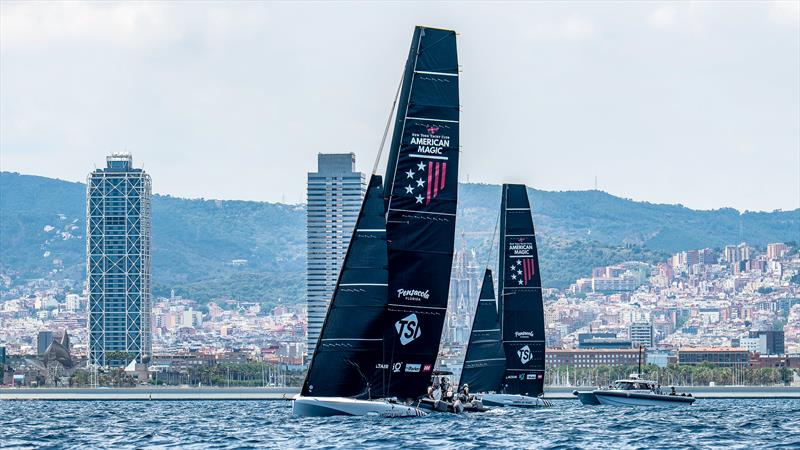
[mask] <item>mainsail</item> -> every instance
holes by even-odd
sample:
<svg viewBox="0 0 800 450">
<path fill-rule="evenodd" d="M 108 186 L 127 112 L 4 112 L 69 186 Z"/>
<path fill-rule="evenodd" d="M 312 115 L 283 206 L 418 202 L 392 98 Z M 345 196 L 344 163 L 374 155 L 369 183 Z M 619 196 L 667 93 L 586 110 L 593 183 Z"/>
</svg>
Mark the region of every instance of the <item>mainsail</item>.
<svg viewBox="0 0 800 450">
<path fill-rule="evenodd" d="M 446 312 L 453 252 L 456 213 L 459 149 L 459 122 L 458 67 L 455 31 L 416 27 L 404 76 L 387 167 L 385 195 L 387 209 L 386 224 L 388 251 L 388 301 L 384 325 L 385 345 L 389 361 L 387 395 L 402 398 L 415 398 L 425 392 L 435 363 Z"/>
<path fill-rule="evenodd" d="M 384 314 L 388 279 L 383 186 L 381 176 L 372 175 L 355 227 L 307 376 L 302 388 L 302 395 L 365 398 L 378 398 L 383 396 L 384 378 L 386 374 L 383 347 Z"/>
<path fill-rule="evenodd" d="M 505 393 L 537 396 L 543 393 L 545 361 L 545 347 L 544 324 L 541 282 L 537 249 L 529 200 L 525 185 L 503 184 L 500 224 L 500 253 L 499 308 L 502 322 L 501 326 L 506 359 L 506 370 L 504 378 Z"/>
<path fill-rule="evenodd" d="M 493 282 L 491 270 L 487 269 L 485 273 L 465 358 L 459 386 L 467 383 L 472 392 L 500 392 L 502 381 L 506 365 Z"/>
</svg>

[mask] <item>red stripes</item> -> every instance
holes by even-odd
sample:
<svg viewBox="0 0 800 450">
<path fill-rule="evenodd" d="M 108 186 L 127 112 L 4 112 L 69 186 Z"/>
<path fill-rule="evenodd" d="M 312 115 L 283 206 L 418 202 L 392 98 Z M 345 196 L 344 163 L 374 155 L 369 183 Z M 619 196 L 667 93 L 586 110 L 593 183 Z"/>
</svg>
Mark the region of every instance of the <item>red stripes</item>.
<svg viewBox="0 0 800 450">
<path fill-rule="evenodd" d="M 523 260 L 524 282 L 527 286 L 528 281 L 534 277 L 535 271 L 535 266 L 534 261 L 531 257 L 531 259 L 527 259 Z"/>
<path fill-rule="evenodd" d="M 440 190 L 443 190 L 445 186 L 446 174 L 446 162 L 428 162 L 428 181 L 426 201 L 426 205 L 430 203 L 431 199 L 436 198 Z"/>
<path fill-rule="evenodd" d="M 432 167 L 433 163 L 429 161 L 428 168 L 428 183 L 427 188 L 426 205 L 430 203 L 431 195 L 432 173 Z"/>
</svg>

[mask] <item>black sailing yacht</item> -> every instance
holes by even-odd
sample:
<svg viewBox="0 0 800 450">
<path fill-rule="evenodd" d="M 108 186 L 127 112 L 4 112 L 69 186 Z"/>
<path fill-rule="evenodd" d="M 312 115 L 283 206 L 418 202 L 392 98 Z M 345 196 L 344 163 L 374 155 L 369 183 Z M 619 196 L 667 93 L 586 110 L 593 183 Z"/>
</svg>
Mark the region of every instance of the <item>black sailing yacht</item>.
<svg viewBox="0 0 800 450">
<path fill-rule="evenodd" d="M 542 399 L 544 379 L 545 353 L 544 318 L 538 254 L 530 205 L 525 185 L 503 184 L 502 189 L 499 250 L 499 301 L 495 305 L 494 289 L 491 270 L 486 270 L 465 359 L 460 385 L 468 384 L 471 391 L 477 393 L 485 406 L 550 406 L 550 402 Z"/>
<path fill-rule="evenodd" d="M 402 80 L 385 176 L 372 175 L 302 390 L 293 403 L 294 414 L 302 416 L 354 415 L 412 416 L 425 414 L 409 403 L 425 393 L 436 359 L 446 313 L 455 231 L 459 151 L 459 107 L 456 35 L 454 31 L 416 26 Z"/>
</svg>

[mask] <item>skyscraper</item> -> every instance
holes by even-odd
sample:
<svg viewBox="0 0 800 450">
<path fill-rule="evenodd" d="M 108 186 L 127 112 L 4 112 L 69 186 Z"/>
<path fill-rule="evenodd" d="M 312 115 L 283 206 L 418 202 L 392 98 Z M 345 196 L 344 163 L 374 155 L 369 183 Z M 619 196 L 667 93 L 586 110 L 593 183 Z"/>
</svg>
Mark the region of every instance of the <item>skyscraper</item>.
<svg viewBox="0 0 800 450">
<path fill-rule="evenodd" d="M 107 157 L 107 168 L 94 170 L 87 178 L 87 251 L 89 364 L 125 364 L 126 358 L 118 359 L 119 352 L 123 352 L 141 362 L 152 354 L 151 329 L 150 257 L 151 243 L 151 179 L 144 171 L 133 167 L 131 154 L 115 153 Z M 117 357 L 108 358 L 108 353 L 114 353 Z"/>
<path fill-rule="evenodd" d="M 319 154 L 317 172 L 308 172 L 307 239 L 307 295 L 308 317 L 308 341 L 307 354 L 310 359 L 313 354 L 342 263 L 350 241 L 366 188 L 365 174 L 355 171 L 355 156 L 352 152 L 344 154 Z"/>
<path fill-rule="evenodd" d="M 44 355 L 45 352 L 49 346 L 53 341 L 53 331 L 39 331 L 37 338 L 37 354 L 40 356 Z"/>
</svg>

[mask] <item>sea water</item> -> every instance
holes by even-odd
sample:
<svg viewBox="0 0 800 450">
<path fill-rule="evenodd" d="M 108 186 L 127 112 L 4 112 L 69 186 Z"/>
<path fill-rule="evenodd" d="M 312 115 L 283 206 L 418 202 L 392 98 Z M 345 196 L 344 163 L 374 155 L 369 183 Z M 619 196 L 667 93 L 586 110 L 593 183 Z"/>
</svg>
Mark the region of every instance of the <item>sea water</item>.
<svg viewBox="0 0 800 450">
<path fill-rule="evenodd" d="M 800 449 L 800 400 L 710 400 L 699 400 L 691 407 L 629 407 L 583 406 L 575 400 L 554 401 L 554 407 L 542 409 L 499 408 L 486 413 L 454 415 L 434 414 L 419 418 L 337 417 L 319 418 L 297 418 L 292 416 L 289 401 L 0 401 L 0 448 L 211 448 L 228 449 L 251 448 L 386 448 L 413 449 L 436 448 L 466 449 L 471 448 L 758 448 Z"/>
</svg>

